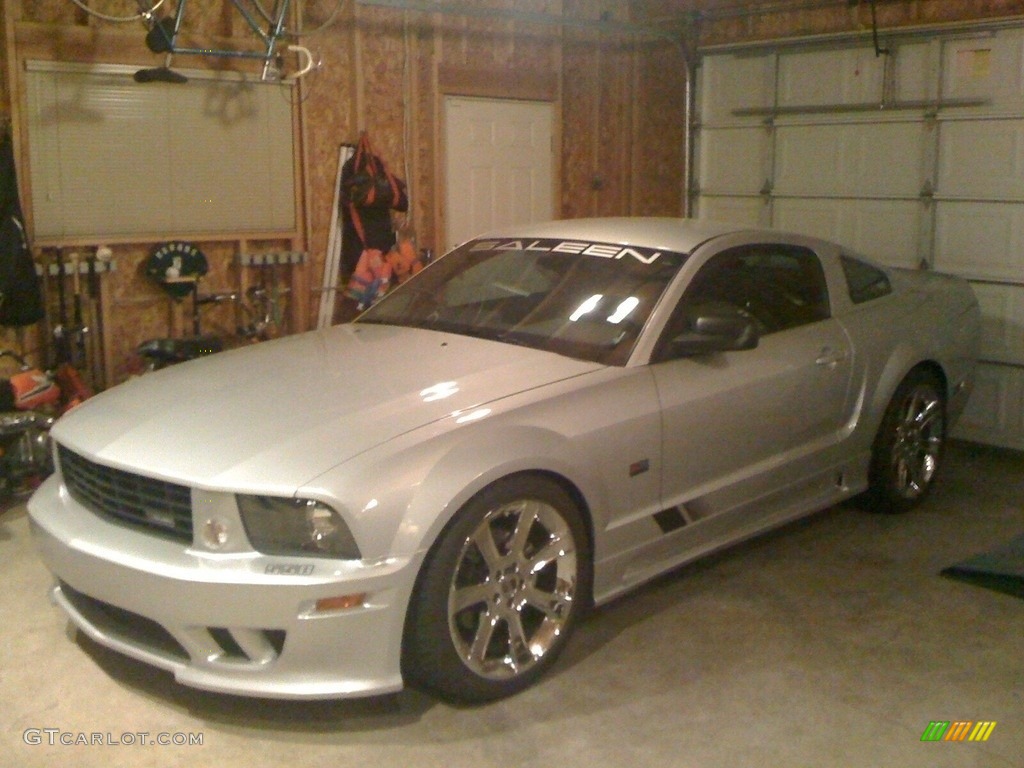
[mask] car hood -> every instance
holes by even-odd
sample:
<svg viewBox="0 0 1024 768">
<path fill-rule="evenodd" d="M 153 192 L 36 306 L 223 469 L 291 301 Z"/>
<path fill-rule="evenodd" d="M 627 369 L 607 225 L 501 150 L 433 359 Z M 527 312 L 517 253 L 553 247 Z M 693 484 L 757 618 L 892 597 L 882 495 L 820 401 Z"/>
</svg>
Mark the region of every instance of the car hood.
<svg viewBox="0 0 1024 768">
<path fill-rule="evenodd" d="M 109 465 L 176 482 L 206 488 L 288 495 L 323 472 L 373 447 L 418 427 L 508 396 L 596 370 L 603 366 L 502 343 L 418 329 L 358 324 L 340 326 L 229 351 L 133 379 L 92 398 L 62 418 L 52 432 L 60 444 Z"/>
</svg>

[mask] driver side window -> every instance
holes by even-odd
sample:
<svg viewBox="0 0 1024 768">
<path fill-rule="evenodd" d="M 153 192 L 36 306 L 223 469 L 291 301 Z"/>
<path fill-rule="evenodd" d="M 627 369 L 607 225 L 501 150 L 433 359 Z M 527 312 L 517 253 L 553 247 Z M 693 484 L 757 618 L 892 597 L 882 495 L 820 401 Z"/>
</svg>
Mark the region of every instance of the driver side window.
<svg viewBox="0 0 1024 768">
<path fill-rule="evenodd" d="M 689 330 L 690 319 L 699 314 L 702 307 L 727 305 L 753 321 L 759 337 L 830 318 L 830 309 L 826 279 L 818 256 L 809 249 L 791 245 L 758 244 L 735 247 L 717 254 L 702 266 L 687 288 L 664 333 L 655 359 L 666 359 L 669 340 Z"/>
<path fill-rule="evenodd" d="M 749 245 L 730 249 L 716 255 L 702 267 L 687 289 L 681 304 L 691 306 L 714 302 L 730 304 L 754 320 L 761 336 L 826 319 L 830 314 L 826 281 L 818 256 L 809 249 L 788 245 Z"/>
</svg>

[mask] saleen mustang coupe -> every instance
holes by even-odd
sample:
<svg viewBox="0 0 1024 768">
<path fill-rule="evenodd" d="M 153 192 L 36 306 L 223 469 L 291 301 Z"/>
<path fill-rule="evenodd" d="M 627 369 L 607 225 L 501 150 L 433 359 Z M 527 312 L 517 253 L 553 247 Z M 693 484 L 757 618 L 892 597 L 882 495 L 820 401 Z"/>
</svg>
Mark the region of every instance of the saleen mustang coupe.
<svg viewBox="0 0 1024 768">
<path fill-rule="evenodd" d="M 482 701 L 514 693 L 537 680 L 554 662 L 584 610 L 699 556 L 860 493 L 866 507 L 897 513 L 923 501 L 935 479 L 947 430 L 962 410 L 971 389 L 980 323 L 978 305 L 966 281 L 932 272 L 884 268 L 832 243 L 802 236 L 688 220 L 610 219 L 554 222 L 511 229 L 466 242 L 400 286 L 352 322 L 204 358 L 117 385 L 62 418 L 52 432 L 57 470 L 36 492 L 29 505 L 35 543 L 56 580 L 52 595 L 74 624 L 98 643 L 171 672 L 183 684 L 221 692 L 290 699 L 390 693 L 409 683 L 451 700 Z"/>
</svg>

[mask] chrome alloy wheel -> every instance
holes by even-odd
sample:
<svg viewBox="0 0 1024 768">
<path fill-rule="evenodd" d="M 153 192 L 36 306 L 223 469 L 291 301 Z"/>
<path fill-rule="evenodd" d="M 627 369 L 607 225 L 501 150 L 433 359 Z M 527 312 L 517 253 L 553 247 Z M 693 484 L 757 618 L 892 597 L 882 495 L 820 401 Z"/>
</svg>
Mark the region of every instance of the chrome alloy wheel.
<svg viewBox="0 0 1024 768">
<path fill-rule="evenodd" d="M 909 500 L 918 498 L 929 488 L 938 466 L 944 438 L 944 404 L 938 393 L 931 386 L 918 386 L 911 390 L 905 401 L 899 420 L 895 426 L 895 432 L 891 455 L 895 492 Z"/>
<path fill-rule="evenodd" d="M 543 659 L 557 643 L 571 615 L 578 582 L 577 546 L 569 523 L 554 506 L 537 499 L 521 499 L 500 505 L 487 513 L 465 541 L 457 559 L 448 594 L 448 627 L 454 646 L 463 663 L 475 674 L 491 680 L 504 680 L 520 676 Z"/>
</svg>

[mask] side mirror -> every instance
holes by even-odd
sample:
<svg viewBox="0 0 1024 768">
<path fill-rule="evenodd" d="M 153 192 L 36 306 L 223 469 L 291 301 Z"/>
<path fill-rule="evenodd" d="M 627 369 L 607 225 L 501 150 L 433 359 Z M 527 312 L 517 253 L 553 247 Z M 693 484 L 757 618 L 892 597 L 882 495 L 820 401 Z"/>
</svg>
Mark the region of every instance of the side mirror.
<svg viewBox="0 0 1024 768">
<path fill-rule="evenodd" d="M 673 338 L 670 343 L 672 357 L 683 357 L 717 352 L 753 349 L 759 344 L 759 334 L 754 320 L 733 305 L 717 302 L 693 306 L 688 313 L 688 329 Z"/>
</svg>

